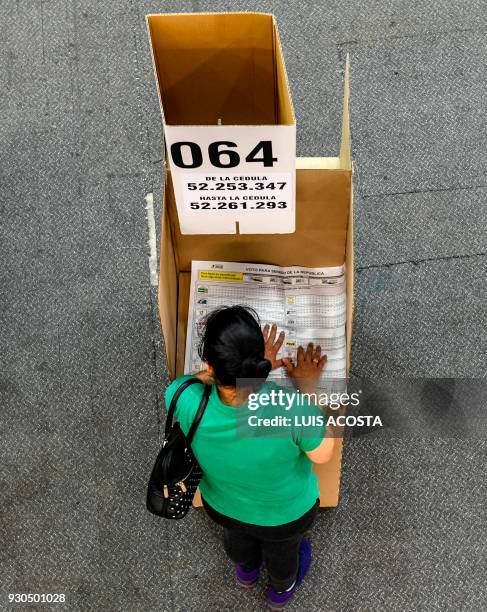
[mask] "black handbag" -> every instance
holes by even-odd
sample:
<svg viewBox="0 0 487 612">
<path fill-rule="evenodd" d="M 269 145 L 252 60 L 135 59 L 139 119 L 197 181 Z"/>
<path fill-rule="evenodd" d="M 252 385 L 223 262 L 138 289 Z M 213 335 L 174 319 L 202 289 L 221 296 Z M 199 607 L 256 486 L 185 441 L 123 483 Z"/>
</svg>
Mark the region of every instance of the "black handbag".
<svg viewBox="0 0 487 612">
<path fill-rule="evenodd" d="M 191 449 L 192 440 L 206 408 L 211 390 L 211 385 L 205 385 L 200 404 L 187 436 L 185 436 L 178 421 L 172 421 L 178 399 L 186 388 L 195 383 L 203 384 L 198 378 L 192 378 L 185 381 L 176 391 L 171 401 L 167 417 L 162 445 L 157 457 L 149 479 L 146 504 L 148 511 L 155 515 L 170 519 L 181 519 L 186 515 L 192 503 L 193 498 L 202 476 L 202 471 Z"/>
</svg>

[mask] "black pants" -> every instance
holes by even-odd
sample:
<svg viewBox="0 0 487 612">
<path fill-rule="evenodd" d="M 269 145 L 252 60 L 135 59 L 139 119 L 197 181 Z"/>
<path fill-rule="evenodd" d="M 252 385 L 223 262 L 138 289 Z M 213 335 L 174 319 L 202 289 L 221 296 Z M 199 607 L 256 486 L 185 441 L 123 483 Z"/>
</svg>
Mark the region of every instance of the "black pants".
<svg viewBox="0 0 487 612">
<path fill-rule="evenodd" d="M 260 566 L 264 562 L 268 573 L 270 583 L 276 591 L 283 591 L 289 588 L 296 578 L 298 569 L 298 552 L 303 535 L 311 526 L 316 516 L 319 505 L 319 499 L 310 510 L 297 520 L 277 526 L 262 526 L 244 523 L 221 514 L 214 509 L 203 499 L 203 505 L 210 518 L 224 528 L 224 547 L 227 554 L 233 562 L 242 565 L 245 570 L 251 570 Z"/>
</svg>

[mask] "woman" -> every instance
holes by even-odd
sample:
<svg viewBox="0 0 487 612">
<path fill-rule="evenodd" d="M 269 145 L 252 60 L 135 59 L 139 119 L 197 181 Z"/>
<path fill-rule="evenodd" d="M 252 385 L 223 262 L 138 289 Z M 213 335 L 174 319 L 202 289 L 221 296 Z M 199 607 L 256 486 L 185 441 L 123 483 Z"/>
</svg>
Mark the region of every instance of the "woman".
<svg viewBox="0 0 487 612">
<path fill-rule="evenodd" d="M 265 326 L 262 332 L 255 312 L 239 305 L 215 310 L 207 318 L 200 348 L 200 355 L 205 364 L 205 370 L 195 375 L 212 387 L 209 402 L 192 444 L 193 451 L 203 470 L 200 489 L 204 506 L 209 516 L 224 528 L 224 546 L 227 554 L 236 565 L 237 584 L 250 588 L 257 583 L 262 562 L 266 565 L 269 581 L 266 597 L 270 608 L 279 609 L 290 599 L 308 571 L 311 561 L 311 544 L 303 535 L 313 523 L 319 505 L 317 480 L 312 470 L 312 462 L 325 463 L 330 459 L 333 449 L 333 437 L 325 437 L 325 424 L 316 426 L 307 433 L 303 427 L 294 425 L 294 416 L 324 417 L 318 407 L 308 403 L 296 408 L 296 393 L 286 389 L 286 395 L 279 396 L 284 405 L 271 406 L 268 401 L 273 389 L 276 396 L 281 387 L 271 382 L 263 383 L 256 394 L 255 380 L 237 385 L 238 379 L 266 379 L 271 369 L 285 367 L 296 386 L 308 393 L 316 392 L 318 380 L 326 362 L 319 347 L 298 348 L 296 365 L 288 359 L 277 360 L 277 354 L 284 341 L 283 332 L 276 340 L 276 326 Z M 202 393 L 200 385 L 192 385 L 182 392 L 174 414 L 186 434 L 195 415 Z M 275 429 L 250 426 L 248 417 L 262 415 L 288 417 L 290 423 Z M 188 376 L 184 376 L 171 383 L 166 392 L 165 399 L 168 406 L 175 391 Z M 252 392 L 252 411 L 248 400 Z"/>
</svg>

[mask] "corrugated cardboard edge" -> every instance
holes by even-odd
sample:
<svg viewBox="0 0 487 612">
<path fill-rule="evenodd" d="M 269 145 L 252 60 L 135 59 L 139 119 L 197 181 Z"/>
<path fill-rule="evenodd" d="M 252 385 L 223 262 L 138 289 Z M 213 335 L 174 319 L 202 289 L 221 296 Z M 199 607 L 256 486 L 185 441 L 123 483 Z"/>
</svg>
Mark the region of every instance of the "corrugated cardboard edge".
<svg viewBox="0 0 487 612">
<path fill-rule="evenodd" d="M 291 114 L 293 120 L 293 124 L 285 124 L 288 125 L 292 125 L 296 126 L 296 119 L 289 81 L 281 42 L 277 22 L 273 14 L 272 16 L 271 14 L 274 27 L 273 31 L 274 41 L 275 76 L 276 95 L 279 90 L 278 81 L 279 68 L 284 78 L 284 84 L 287 91 Z M 277 105 L 279 102 L 279 95 L 277 95 L 275 97 Z M 279 114 L 278 109 L 276 109 L 276 119 Z"/>
<path fill-rule="evenodd" d="M 350 202 L 347 233 L 346 252 L 346 280 L 347 302 L 346 325 L 347 367 L 347 380 L 349 376 L 351 361 L 352 337 L 354 302 L 354 225 L 353 216 L 354 212 L 353 203 L 353 168 L 351 142 L 349 102 L 350 92 L 350 57 L 347 52 L 345 61 L 342 124 L 342 133 L 339 157 L 340 161 L 340 166 L 351 170 L 350 185 Z M 325 504 L 323 499 L 319 504 L 323 507 L 334 507 L 338 506 L 340 496 L 343 453 L 343 437 L 339 442 L 337 453 L 338 457 L 338 483 L 335 503 Z"/>
<path fill-rule="evenodd" d="M 166 122 L 163 108 L 162 97 L 159 84 L 159 76 L 156 62 L 155 55 L 152 42 L 152 36 L 149 21 L 151 17 L 159 16 L 156 14 L 147 14 L 145 17 L 147 33 L 149 44 L 151 54 L 154 77 L 158 94 L 160 109 L 163 124 L 164 126 Z"/>
<path fill-rule="evenodd" d="M 351 141 L 349 107 L 349 93 L 350 89 L 349 85 L 350 71 L 350 58 L 347 52 L 345 63 L 344 78 L 342 125 L 341 141 L 339 157 L 340 161 L 340 167 L 343 169 L 347 169 L 352 170 L 352 162 Z"/>
<path fill-rule="evenodd" d="M 161 229 L 159 263 L 158 311 L 164 340 L 168 372 L 172 380 L 175 376 L 177 341 L 177 322 L 178 286 L 177 263 L 173 237 L 166 205 L 167 171 L 165 167 L 164 177 L 165 181 L 163 188 L 163 199 L 161 215 Z"/>
</svg>

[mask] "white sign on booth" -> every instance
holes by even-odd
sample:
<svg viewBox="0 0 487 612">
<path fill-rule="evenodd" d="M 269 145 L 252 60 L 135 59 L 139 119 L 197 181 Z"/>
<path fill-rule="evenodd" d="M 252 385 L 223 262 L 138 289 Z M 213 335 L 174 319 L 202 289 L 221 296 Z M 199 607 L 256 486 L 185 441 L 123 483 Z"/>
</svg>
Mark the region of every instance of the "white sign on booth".
<svg viewBox="0 0 487 612">
<path fill-rule="evenodd" d="M 185 234 L 235 234 L 237 230 L 241 233 L 291 233 L 295 231 L 295 169 L 296 135 L 295 125 L 247 126 L 175 126 L 165 125 L 166 148 L 173 182 L 181 232 Z"/>
</svg>

